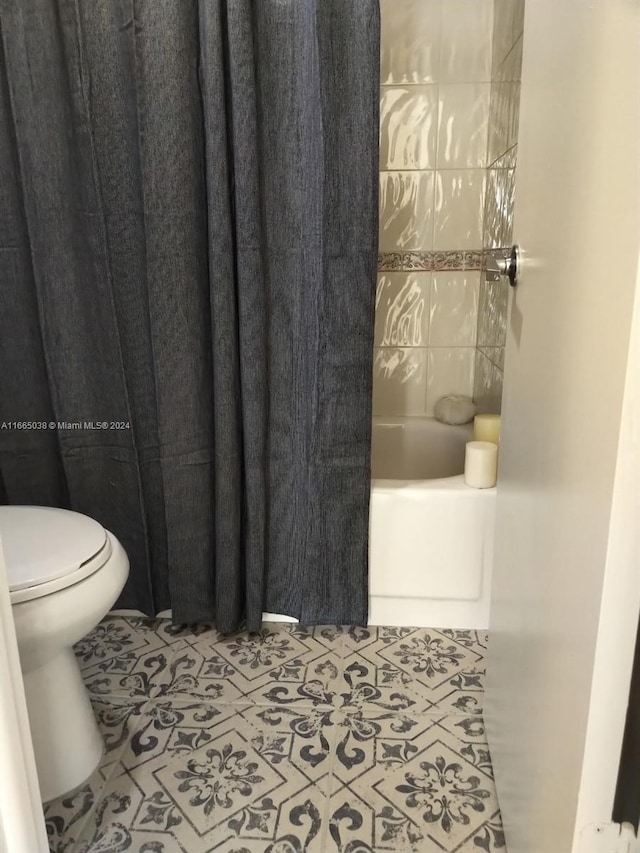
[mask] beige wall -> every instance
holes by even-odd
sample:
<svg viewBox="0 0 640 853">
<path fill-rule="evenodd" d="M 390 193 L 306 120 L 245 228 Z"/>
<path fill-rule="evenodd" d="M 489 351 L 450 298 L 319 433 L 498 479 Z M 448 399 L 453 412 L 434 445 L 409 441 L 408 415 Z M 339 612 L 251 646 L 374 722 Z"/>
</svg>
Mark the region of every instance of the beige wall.
<svg viewBox="0 0 640 853">
<path fill-rule="evenodd" d="M 492 68 L 493 0 L 381 0 L 382 24 L 381 67 L 380 205 L 380 257 L 377 302 L 374 374 L 374 415 L 432 414 L 436 399 L 447 393 L 473 394 L 483 240 Z"/>
<path fill-rule="evenodd" d="M 524 0 L 494 0 L 493 48 L 488 143 L 488 164 L 484 216 L 483 249 L 488 250 L 509 248 L 512 243 L 512 230 L 520 91 L 520 75 L 522 59 Z M 487 281 L 483 273 L 480 288 L 475 362 L 474 397 L 480 411 L 499 412 L 501 408 L 509 283 L 503 277 L 498 281 Z"/>
</svg>

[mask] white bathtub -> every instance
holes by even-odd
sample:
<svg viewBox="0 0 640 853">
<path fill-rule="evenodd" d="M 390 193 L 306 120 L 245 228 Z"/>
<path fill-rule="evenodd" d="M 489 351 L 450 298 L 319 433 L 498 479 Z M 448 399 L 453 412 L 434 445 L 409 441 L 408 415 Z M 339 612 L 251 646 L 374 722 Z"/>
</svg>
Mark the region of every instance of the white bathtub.
<svg viewBox="0 0 640 853">
<path fill-rule="evenodd" d="M 370 624 L 377 625 L 467 628 L 486 629 L 488 625 L 496 489 L 479 490 L 465 487 L 462 476 L 465 444 L 472 436 L 472 426 L 448 426 L 429 418 L 375 418 L 373 428 L 370 527 Z"/>
</svg>

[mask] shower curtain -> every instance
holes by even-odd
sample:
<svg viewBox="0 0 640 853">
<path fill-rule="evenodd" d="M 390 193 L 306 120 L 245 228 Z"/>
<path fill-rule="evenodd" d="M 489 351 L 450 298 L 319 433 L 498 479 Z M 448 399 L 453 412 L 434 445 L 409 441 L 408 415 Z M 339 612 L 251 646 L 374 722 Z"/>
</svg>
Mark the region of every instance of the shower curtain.
<svg viewBox="0 0 640 853">
<path fill-rule="evenodd" d="M 94 517 L 121 539 L 131 559 L 131 575 L 118 606 L 154 614 L 171 607 L 175 622 L 213 621 L 221 631 L 260 628 L 262 611 L 289 614 L 306 623 L 366 624 L 372 339 L 376 266 L 379 13 L 375 0 L 14 0 L 0 0 L 0 502 L 66 506 Z"/>
</svg>

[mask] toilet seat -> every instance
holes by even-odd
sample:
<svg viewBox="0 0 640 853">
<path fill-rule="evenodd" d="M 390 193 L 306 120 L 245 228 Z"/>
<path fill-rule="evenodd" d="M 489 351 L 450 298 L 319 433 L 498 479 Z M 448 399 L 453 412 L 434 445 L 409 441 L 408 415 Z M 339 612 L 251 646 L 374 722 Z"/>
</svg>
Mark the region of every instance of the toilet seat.
<svg viewBox="0 0 640 853">
<path fill-rule="evenodd" d="M 47 595 L 75 584 L 94 573 L 106 563 L 112 552 L 111 542 L 106 530 L 96 521 L 81 514 L 57 508 L 25 506 L 0 506 L 0 537 L 5 558 L 12 605 Z"/>
</svg>

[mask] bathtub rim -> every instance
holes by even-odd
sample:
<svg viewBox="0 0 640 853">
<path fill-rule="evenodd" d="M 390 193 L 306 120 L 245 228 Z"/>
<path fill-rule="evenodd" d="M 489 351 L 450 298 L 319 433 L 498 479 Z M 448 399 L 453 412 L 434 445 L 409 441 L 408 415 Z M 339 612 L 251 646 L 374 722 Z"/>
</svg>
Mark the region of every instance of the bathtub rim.
<svg viewBox="0 0 640 853">
<path fill-rule="evenodd" d="M 459 489 L 464 492 L 474 492 L 492 494 L 496 494 L 498 485 L 487 488 L 479 488 L 468 486 L 464 483 L 464 474 L 460 473 L 449 477 L 426 479 L 399 479 L 371 478 L 371 491 L 376 493 L 397 491 L 403 489 L 414 489 L 418 491 L 453 489 Z"/>
</svg>

